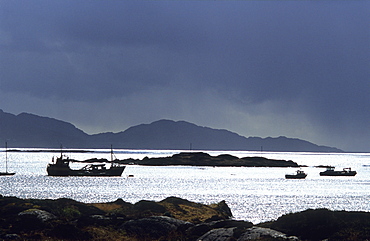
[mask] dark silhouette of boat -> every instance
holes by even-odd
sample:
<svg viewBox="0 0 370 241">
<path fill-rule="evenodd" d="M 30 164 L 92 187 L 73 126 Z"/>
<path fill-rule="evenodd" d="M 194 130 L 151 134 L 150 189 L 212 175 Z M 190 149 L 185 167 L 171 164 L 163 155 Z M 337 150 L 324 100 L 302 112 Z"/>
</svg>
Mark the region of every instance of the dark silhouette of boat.
<svg viewBox="0 0 370 241">
<path fill-rule="evenodd" d="M 8 172 L 8 168 L 7 161 L 8 157 L 7 159 L 7 151 L 8 153 L 7 148 L 7 141 L 5 144 L 5 150 L 6 156 L 5 160 L 6 170 L 5 172 L 0 172 L 0 176 L 11 176 L 16 174 L 13 172 Z"/>
<path fill-rule="evenodd" d="M 307 175 L 304 171 L 300 170 L 297 170 L 295 174 L 286 174 L 285 177 L 287 179 L 305 179 Z"/>
<path fill-rule="evenodd" d="M 111 164 L 109 168 L 106 167 L 106 164 L 89 164 L 80 169 L 75 170 L 70 168 L 69 163 L 77 160 L 69 159 L 68 157 L 64 156 L 62 152 L 60 157 L 57 157 L 55 163 L 53 158 L 52 163 L 48 164 L 47 169 L 48 176 L 121 176 L 126 166 L 122 165 L 118 163 L 113 160 L 113 151 L 111 148 Z"/>
<path fill-rule="evenodd" d="M 327 167 L 326 171 L 320 172 L 320 176 L 354 176 L 358 173 L 356 171 L 352 171 L 351 168 L 343 168 L 343 170 L 341 171 L 334 171 L 335 167 Z"/>
</svg>

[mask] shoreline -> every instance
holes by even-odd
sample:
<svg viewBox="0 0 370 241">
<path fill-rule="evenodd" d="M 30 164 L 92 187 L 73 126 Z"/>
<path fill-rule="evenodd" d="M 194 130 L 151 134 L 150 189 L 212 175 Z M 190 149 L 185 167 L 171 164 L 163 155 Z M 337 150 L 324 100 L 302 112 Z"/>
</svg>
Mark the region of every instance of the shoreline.
<svg viewBox="0 0 370 241">
<path fill-rule="evenodd" d="M 169 197 L 158 202 L 145 200 L 139 201 L 133 204 L 120 199 L 112 202 L 100 203 L 85 203 L 66 198 L 54 199 L 22 199 L 15 197 L 0 195 L 0 238 L 6 239 L 69 240 L 177 240 L 200 240 L 211 241 L 215 232 L 228 238 L 237 240 L 240 238 L 258 234 L 258 237 L 268 237 L 272 240 L 318 240 L 334 238 L 344 240 L 351 237 L 357 240 L 364 240 L 370 236 L 370 212 L 333 211 L 326 209 L 310 209 L 300 212 L 283 215 L 277 219 L 257 224 L 246 221 L 232 219 L 232 212 L 225 201 L 207 205 L 175 197 Z M 343 228 L 347 232 L 342 232 Z"/>
</svg>

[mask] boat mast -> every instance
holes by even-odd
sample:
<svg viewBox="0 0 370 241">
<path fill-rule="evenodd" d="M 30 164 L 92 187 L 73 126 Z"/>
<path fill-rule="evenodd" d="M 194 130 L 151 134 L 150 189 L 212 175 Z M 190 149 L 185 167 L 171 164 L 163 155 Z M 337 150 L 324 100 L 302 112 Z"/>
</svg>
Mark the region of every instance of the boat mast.
<svg viewBox="0 0 370 241">
<path fill-rule="evenodd" d="M 60 158 L 62 161 L 63 157 L 63 147 L 61 143 L 60 148 L 61 152 L 61 156 Z"/>
<path fill-rule="evenodd" d="M 6 174 L 8 172 L 7 169 L 7 142 L 5 142 L 5 146 L 6 160 Z"/>
<path fill-rule="evenodd" d="M 112 143 L 111 146 L 111 162 L 113 162 L 113 152 Z"/>
</svg>

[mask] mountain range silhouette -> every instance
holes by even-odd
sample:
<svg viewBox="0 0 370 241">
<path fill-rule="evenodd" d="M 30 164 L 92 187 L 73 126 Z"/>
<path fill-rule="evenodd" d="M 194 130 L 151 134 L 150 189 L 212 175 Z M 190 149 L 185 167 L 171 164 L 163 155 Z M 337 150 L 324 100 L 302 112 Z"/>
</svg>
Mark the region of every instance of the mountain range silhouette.
<svg viewBox="0 0 370 241">
<path fill-rule="evenodd" d="M 304 140 L 293 138 L 289 138 L 282 136 L 274 138 L 270 137 L 265 138 L 255 137 L 245 137 L 233 132 L 222 129 L 215 129 L 200 126 L 184 121 L 160 120 L 147 124 L 142 124 L 130 127 L 124 131 L 116 133 L 109 132 L 90 135 L 79 129 L 70 123 L 52 118 L 39 116 L 27 113 L 22 113 L 18 115 L 11 114 L 0 110 L 0 141 L 7 142 L 9 147 L 28 148 L 58 148 L 62 145 L 67 148 L 109 148 L 112 144 L 115 149 L 160 149 L 183 150 L 226 150 L 257 151 L 318 152 L 343 152 L 342 150 L 332 147 L 320 146 Z"/>
</svg>

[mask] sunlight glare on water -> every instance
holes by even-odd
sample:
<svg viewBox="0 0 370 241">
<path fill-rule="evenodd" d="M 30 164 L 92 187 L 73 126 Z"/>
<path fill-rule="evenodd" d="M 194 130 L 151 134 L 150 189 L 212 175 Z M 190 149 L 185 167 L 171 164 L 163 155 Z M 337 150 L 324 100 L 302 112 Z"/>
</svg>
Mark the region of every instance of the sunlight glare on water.
<svg viewBox="0 0 370 241">
<path fill-rule="evenodd" d="M 358 153 L 293 153 L 253 152 L 207 152 L 214 156 L 225 153 L 240 157 L 251 156 L 262 156 L 275 159 L 292 160 L 301 165 L 308 166 L 301 168 L 309 175 L 303 180 L 285 180 L 284 175 L 288 173 L 294 173 L 296 168 L 219 167 L 179 166 L 150 166 L 128 165 L 121 177 L 49 177 L 46 173 L 46 167 L 55 153 L 45 152 L 8 152 L 8 169 L 17 173 L 13 176 L 0 178 L 2 195 L 23 198 L 40 198 L 45 199 L 70 198 L 84 202 L 109 202 L 121 198 L 125 201 L 133 203 L 142 200 L 151 200 L 160 201 L 170 196 L 174 196 L 205 204 L 216 203 L 225 200 L 231 209 L 235 219 L 247 220 L 256 223 L 275 219 L 286 213 L 301 211 L 310 208 L 326 208 L 334 210 L 361 211 L 370 211 L 369 197 L 370 169 L 370 154 Z M 115 156 L 120 159 L 170 156 L 181 151 L 121 150 L 115 150 Z M 324 169 L 314 167 L 319 165 L 332 165 L 339 169 L 350 167 L 359 173 L 354 177 L 321 177 L 318 173 Z M 81 160 L 92 158 L 109 158 L 109 150 L 103 149 L 85 153 L 66 153 L 71 158 Z M 79 168 L 83 164 L 73 164 L 72 168 Z M 0 168 L 5 168 L 3 163 Z"/>
</svg>

